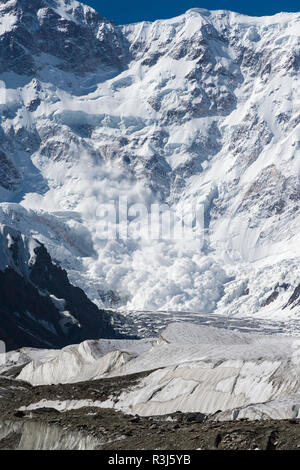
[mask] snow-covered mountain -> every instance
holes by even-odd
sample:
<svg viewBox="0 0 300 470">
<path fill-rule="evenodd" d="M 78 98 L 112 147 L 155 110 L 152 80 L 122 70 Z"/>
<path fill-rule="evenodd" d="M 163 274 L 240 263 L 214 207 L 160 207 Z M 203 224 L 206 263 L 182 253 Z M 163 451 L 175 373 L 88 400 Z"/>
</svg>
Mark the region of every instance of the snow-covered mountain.
<svg viewBox="0 0 300 470">
<path fill-rule="evenodd" d="M 1 0 L 0 5 L 0 84 L 2 88 L 0 140 L 0 221 L 44 243 L 52 257 L 67 270 L 71 282 L 83 288 L 89 297 L 100 306 L 105 304 L 127 310 L 179 310 L 280 318 L 299 315 L 300 273 L 299 265 L 300 137 L 300 14 L 279 14 L 272 17 L 253 18 L 226 11 L 191 10 L 174 19 L 117 26 L 100 16 L 92 9 L 72 0 Z M 205 242 L 201 250 L 198 240 L 102 240 L 98 208 L 125 195 L 129 202 L 143 204 L 164 203 L 173 208 L 185 207 L 191 200 L 205 204 Z"/>
</svg>

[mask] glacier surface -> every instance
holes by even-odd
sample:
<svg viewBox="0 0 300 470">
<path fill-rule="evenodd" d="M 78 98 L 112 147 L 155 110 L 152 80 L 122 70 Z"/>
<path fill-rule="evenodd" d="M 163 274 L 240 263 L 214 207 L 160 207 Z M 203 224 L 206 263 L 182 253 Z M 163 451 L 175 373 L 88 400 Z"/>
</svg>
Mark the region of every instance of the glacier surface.
<svg viewBox="0 0 300 470">
<path fill-rule="evenodd" d="M 299 417 L 300 400 L 299 393 L 300 351 L 300 338 L 281 335 L 262 335 L 247 333 L 185 323 L 173 323 L 168 326 L 156 340 L 111 340 L 87 341 L 78 346 L 71 346 L 59 351 L 54 355 L 44 351 L 45 356 L 32 361 L 24 366 L 18 378 L 29 382 L 34 385 L 68 383 L 147 372 L 144 376 L 130 386 L 102 402 L 96 399 L 43 401 L 31 404 L 23 409 L 33 409 L 51 407 L 61 411 L 91 406 L 116 409 L 128 413 L 148 416 L 169 414 L 177 411 L 186 412 L 199 412 L 209 415 L 215 420 L 254 419 L 279 419 Z"/>
</svg>

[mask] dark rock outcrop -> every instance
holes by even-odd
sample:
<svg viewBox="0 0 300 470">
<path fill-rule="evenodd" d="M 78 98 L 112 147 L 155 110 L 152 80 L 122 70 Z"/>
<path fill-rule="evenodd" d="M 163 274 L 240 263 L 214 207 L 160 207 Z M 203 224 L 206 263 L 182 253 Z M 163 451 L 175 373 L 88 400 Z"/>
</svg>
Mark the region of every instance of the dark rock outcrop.
<svg viewBox="0 0 300 470">
<path fill-rule="evenodd" d="M 1 239 L 0 300 L 0 339 L 5 342 L 7 351 L 22 347 L 53 348 L 60 348 L 70 344 L 79 343 L 86 339 L 114 338 L 119 336 L 112 327 L 108 313 L 100 309 L 90 301 L 84 292 L 70 283 L 66 272 L 58 265 L 53 263 L 49 254 L 43 245 L 31 239 L 31 250 L 34 254 L 27 253 L 30 240 L 11 228 L 2 226 L 0 235 Z M 6 240 L 8 240 L 6 249 L 4 249 Z"/>
</svg>

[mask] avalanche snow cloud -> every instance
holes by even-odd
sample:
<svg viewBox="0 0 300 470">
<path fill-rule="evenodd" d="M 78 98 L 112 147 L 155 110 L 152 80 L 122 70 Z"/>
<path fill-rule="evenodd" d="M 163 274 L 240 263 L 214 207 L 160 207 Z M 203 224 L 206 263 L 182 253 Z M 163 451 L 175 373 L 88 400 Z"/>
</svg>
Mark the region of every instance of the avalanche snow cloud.
<svg viewBox="0 0 300 470">
<path fill-rule="evenodd" d="M 299 81 L 300 59 L 300 14 L 279 14 L 272 17 L 253 18 L 226 11 L 191 10 L 174 19 L 121 26 L 115 26 L 90 8 L 72 0 L 9 0 L 0 2 L 0 82 L 5 100 L 1 100 L 0 155 L 0 223 L 12 226 L 27 236 L 34 236 L 47 247 L 51 256 L 67 270 L 71 282 L 84 289 L 90 298 L 100 306 L 109 305 L 127 310 L 179 310 L 280 318 L 297 316 L 299 311 L 299 234 L 300 90 Z M 195 201 L 205 207 L 205 242 L 201 250 L 197 240 L 102 239 L 98 208 L 121 197 L 127 197 L 129 205 L 162 203 L 175 210 Z"/>
</svg>

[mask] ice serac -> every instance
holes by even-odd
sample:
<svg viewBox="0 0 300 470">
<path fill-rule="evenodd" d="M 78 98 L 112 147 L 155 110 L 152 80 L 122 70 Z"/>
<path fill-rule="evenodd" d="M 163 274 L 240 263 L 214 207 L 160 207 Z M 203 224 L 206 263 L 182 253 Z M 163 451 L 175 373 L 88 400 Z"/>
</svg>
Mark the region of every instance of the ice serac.
<svg viewBox="0 0 300 470">
<path fill-rule="evenodd" d="M 72 345 L 64 348 L 49 356 L 49 351 L 41 352 L 40 357 L 33 358 L 21 372 L 18 378 L 29 382 L 33 385 L 43 385 L 48 384 L 71 383 L 92 380 L 102 377 L 115 370 L 119 370 L 124 364 L 136 357 L 140 354 L 149 350 L 155 342 L 155 340 L 116 340 L 100 339 L 102 340 L 86 341 L 78 345 Z"/>
<path fill-rule="evenodd" d="M 81 289 L 73 286 L 69 281 L 66 272 L 58 265 L 54 263 L 44 246 L 33 238 L 29 238 L 12 228 L 4 225 L 0 225 L 0 295 L 1 299 L 0 312 L 0 338 L 5 344 L 7 350 L 17 349 L 24 346 L 40 348 L 45 347 L 57 348 L 87 339 L 91 339 L 101 337 L 106 338 L 118 336 L 114 331 L 108 314 L 91 302 Z"/>
<path fill-rule="evenodd" d="M 71 400 L 43 401 L 30 404 L 26 409 L 49 407 L 62 411 L 88 406 L 119 409 L 125 412 L 147 416 L 170 414 L 178 411 L 185 412 L 198 412 L 210 416 L 210 419 L 225 420 L 246 418 L 253 419 L 279 419 L 299 417 L 300 401 L 299 391 L 300 345 L 300 337 L 270 336 L 242 333 L 217 328 L 180 323 L 169 325 L 157 341 L 112 341 L 86 342 L 79 346 L 65 348 L 54 357 L 37 358 L 23 368 L 18 378 L 29 382 L 34 385 L 66 383 L 96 379 L 100 377 L 115 377 L 143 372 L 143 378 L 133 385 L 102 402 L 98 400 L 96 394 L 94 400 Z"/>
<path fill-rule="evenodd" d="M 1 217 L 18 230 L 21 224 L 28 237 L 34 233 L 46 246 L 51 256 L 67 270 L 73 284 L 82 288 L 99 307 L 106 305 L 131 310 L 155 310 L 213 312 L 240 316 L 249 315 L 279 319 L 298 316 L 300 307 L 295 301 L 289 302 L 299 284 L 299 208 L 300 194 L 299 171 L 300 110 L 299 83 L 300 57 L 299 35 L 300 13 L 284 13 L 269 17 L 253 18 L 231 12 L 193 9 L 174 19 L 117 26 L 102 17 L 91 8 L 72 0 L 8 0 L 0 4 L 0 89 L 5 89 L 5 100 L 1 100 L 0 155 L 0 199 L 4 204 Z M 127 196 L 129 205 L 164 203 L 176 211 L 196 202 L 205 206 L 205 242 L 201 248 L 199 240 L 175 240 L 115 239 L 103 240 L 103 226 L 99 216 L 99 206 Z M 131 234 L 137 233 L 138 224 L 131 224 Z"/>
</svg>

